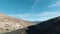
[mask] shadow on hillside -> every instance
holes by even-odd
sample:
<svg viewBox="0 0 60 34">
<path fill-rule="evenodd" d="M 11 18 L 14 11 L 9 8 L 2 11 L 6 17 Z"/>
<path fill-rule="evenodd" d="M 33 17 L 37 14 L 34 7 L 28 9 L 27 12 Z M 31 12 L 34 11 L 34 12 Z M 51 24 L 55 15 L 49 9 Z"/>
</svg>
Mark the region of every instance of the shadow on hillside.
<svg viewBox="0 0 60 34">
<path fill-rule="evenodd" d="M 27 34 L 60 34 L 60 17 L 52 18 L 53 19 L 47 20 L 47 21 L 44 21 L 38 24 L 40 24 L 32 25 L 27 27 L 27 28 L 19 29 L 20 30 L 12 31 L 12 32 L 8 32 L 3 34 L 21 34 L 22 33 L 22 31 L 25 31 Z M 28 29 L 27 28 L 28 28 Z M 27 30 L 26 29 L 27 29 Z"/>
<path fill-rule="evenodd" d="M 11 32 L 2 33 L 5 34 L 22 34 L 23 32 L 24 31 L 28 28 L 24 28 L 22 29 L 15 30 Z M 25 34 L 25 33 L 24 32 L 24 34 Z"/>
</svg>

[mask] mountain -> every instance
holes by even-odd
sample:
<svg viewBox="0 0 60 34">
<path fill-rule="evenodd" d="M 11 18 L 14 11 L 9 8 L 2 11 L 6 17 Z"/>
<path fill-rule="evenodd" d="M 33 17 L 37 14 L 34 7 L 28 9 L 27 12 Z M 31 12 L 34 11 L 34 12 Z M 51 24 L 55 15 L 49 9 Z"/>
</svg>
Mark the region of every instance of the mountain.
<svg viewBox="0 0 60 34">
<path fill-rule="evenodd" d="M 27 27 L 30 29 L 26 30 L 27 34 L 60 34 L 60 16 L 53 18 L 39 23 L 39 24 L 34 25 Z"/>
<path fill-rule="evenodd" d="M 3 31 L 1 32 L 5 31 L 3 32 L 8 31 L 10 31 L 20 29 L 24 28 L 31 25 L 35 25 L 31 22 L 27 21 L 14 17 L 9 16 L 2 14 L 0 14 L 0 32 Z"/>
<path fill-rule="evenodd" d="M 32 23 L 36 23 L 37 24 L 41 22 L 44 22 L 42 21 L 32 21 Z"/>
</svg>

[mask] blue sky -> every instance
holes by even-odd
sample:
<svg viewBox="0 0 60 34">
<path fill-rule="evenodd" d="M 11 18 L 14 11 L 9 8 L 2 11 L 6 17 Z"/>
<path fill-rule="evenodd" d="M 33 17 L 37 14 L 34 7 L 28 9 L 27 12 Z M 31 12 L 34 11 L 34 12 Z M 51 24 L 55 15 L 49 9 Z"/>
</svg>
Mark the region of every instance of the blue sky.
<svg viewBox="0 0 60 34">
<path fill-rule="evenodd" d="M 0 0 L 0 13 L 1 13 L 11 16 L 19 18 L 26 20 L 33 21 L 42 21 L 55 17 L 60 16 L 60 0 Z"/>
</svg>

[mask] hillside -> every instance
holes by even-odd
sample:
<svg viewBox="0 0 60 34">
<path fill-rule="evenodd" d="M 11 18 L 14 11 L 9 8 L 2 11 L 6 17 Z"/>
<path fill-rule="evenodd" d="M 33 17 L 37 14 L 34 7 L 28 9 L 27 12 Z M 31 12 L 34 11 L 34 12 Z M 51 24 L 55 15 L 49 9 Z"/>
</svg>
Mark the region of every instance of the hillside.
<svg viewBox="0 0 60 34">
<path fill-rule="evenodd" d="M 52 18 L 48 20 L 38 23 L 40 24 L 30 26 L 28 27 L 29 29 L 25 31 L 29 34 L 60 34 L 60 16 L 57 17 L 53 18 Z"/>
<path fill-rule="evenodd" d="M 7 32 L 20 29 L 24 28 L 28 26 L 32 25 L 34 24 L 28 21 L 23 20 L 18 18 L 9 16 L 2 14 L 0 14 L 0 33 L 5 32 Z"/>
</svg>

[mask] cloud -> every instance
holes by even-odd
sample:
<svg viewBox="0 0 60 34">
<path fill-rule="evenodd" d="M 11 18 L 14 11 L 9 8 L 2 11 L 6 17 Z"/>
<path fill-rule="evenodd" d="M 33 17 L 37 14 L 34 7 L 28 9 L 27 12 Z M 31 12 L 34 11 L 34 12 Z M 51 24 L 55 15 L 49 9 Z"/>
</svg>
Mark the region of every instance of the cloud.
<svg viewBox="0 0 60 34">
<path fill-rule="evenodd" d="M 54 17 L 60 16 L 60 12 L 54 11 L 56 12 L 44 12 L 37 14 L 33 14 L 25 13 L 27 14 L 22 14 L 10 15 L 8 16 L 12 16 L 20 18 L 25 20 L 34 21 L 44 21 Z"/>
<path fill-rule="evenodd" d="M 38 3 L 41 1 L 39 0 L 34 0 L 34 1 L 31 7 L 31 11 L 33 11 Z"/>
<path fill-rule="evenodd" d="M 40 2 L 40 0 L 34 0 L 34 2 L 32 6 L 34 6 Z"/>
<path fill-rule="evenodd" d="M 60 1 L 57 2 L 53 4 L 48 6 L 49 7 L 51 7 L 60 6 Z"/>
</svg>

